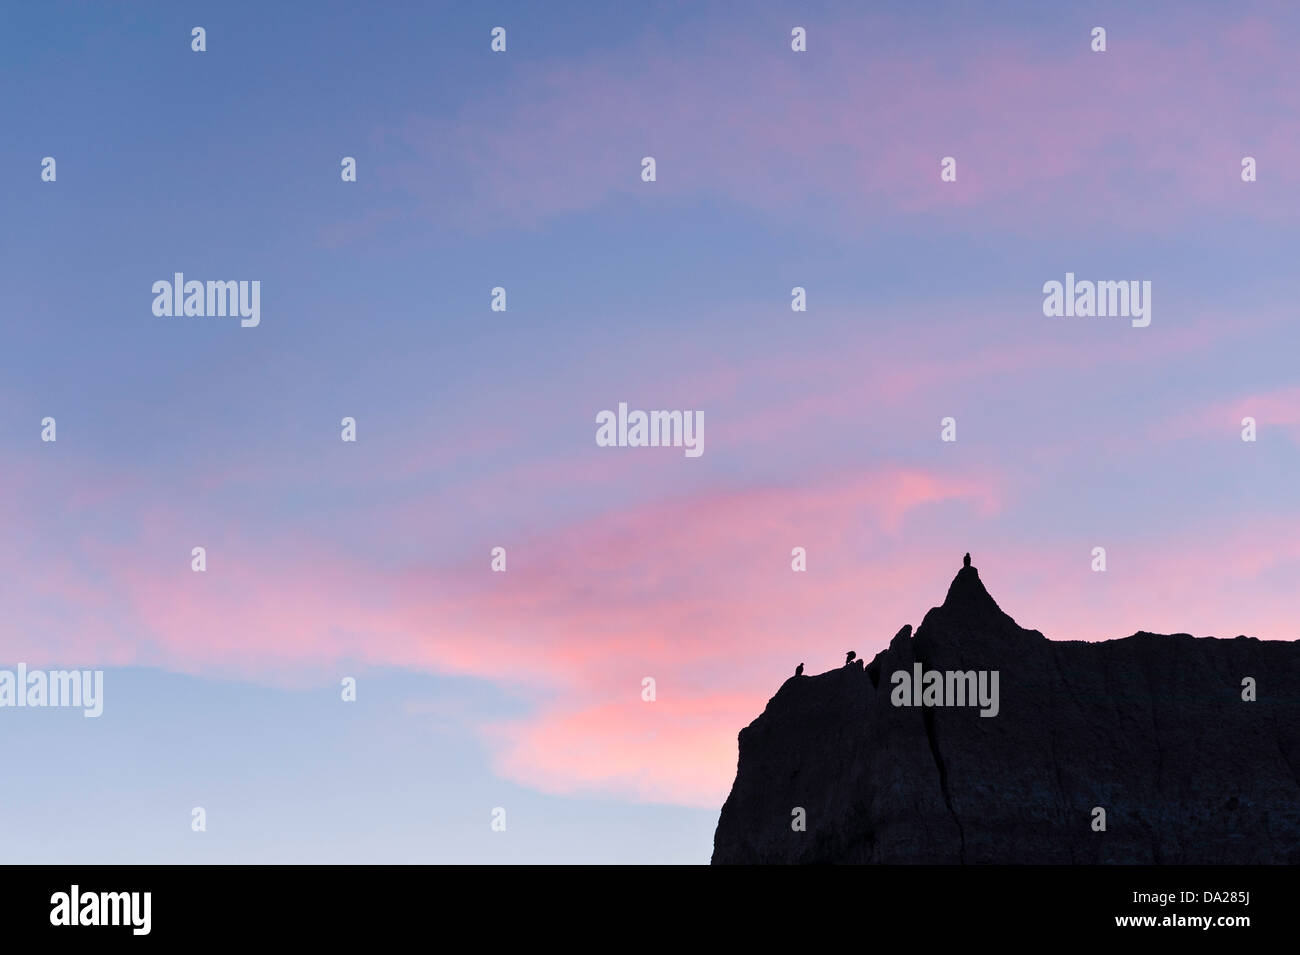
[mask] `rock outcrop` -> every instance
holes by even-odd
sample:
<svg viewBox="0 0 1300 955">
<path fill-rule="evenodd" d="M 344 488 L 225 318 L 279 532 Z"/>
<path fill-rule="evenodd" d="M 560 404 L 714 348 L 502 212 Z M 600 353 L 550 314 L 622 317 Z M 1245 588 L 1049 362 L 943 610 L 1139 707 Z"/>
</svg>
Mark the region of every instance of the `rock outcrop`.
<svg viewBox="0 0 1300 955">
<path fill-rule="evenodd" d="M 959 570 L 942 605 L 929 611 L 915 634 L 906 626 L 874 660 L 786 680 L 756 720 L 740 732 L 738 771 L 715 832 L 713 863 L 1300 864 L 1300 643 L 1144 633 L 1105 642 L 1057 642 L 1018 626 L 987 593 L 974 566 Z M 918 670 L 998 675 L 996 715 L 978 705 L 894 706 Z M 1255 701 L 1243 700 L 1245 678 L 1255 680 Z M 944 691 L 964 688 L 964 680 L 948 678 Z M 806 830 L 796 829 L 801 808 Z"/>
</svg>

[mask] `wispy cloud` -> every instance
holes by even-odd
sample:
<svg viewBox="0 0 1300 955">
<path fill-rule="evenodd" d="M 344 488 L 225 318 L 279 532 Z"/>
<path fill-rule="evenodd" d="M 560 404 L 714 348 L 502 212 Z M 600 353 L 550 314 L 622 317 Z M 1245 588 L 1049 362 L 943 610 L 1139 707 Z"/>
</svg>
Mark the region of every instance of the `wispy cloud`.
<svg viewBox="0 0 1300 955">
<path fill-rule="evenodd" d="M 1300 109 L 1295 85 L 1272 82 L 1288 70 L 1294 25 L 1244 13 L 1228 27 L 1189 15 L 1151 30 L 1113 23 L 1108 53 L 1092 53 L 1084 27 L 1044 51 L 1022 36 L 949 34 L 933 39 L 924 55 L 890 45 L 900 23 L 883 14 L 872 14 L 835 32 L 873 38 L 869 57 L 852 44 L 836 44 L 814 31 L 815 54 L 790 55 L 780 32 L 682 52 L 680 38 L 647 37 L 577 62 L 529 63 L 508 89 L 486 88 L 472 95 L 456 118 L 413 117 L 381 134 L 391 157 L 380 171 L 386 186 L 418 198 L 438 219 L 481 231 L 505 224 L 530 226 L 622 196 L 686 201 L 706 194 L 782 217 L 805 217 L 814 209 L 823 224 L 849 228 L 893 214 L 942 213 L 948 226 L 969 230 L 1116 227 L 1168 234 L 1207 210 L 1288 222 L 1295 204 L 1279 201 L 1300 186 L 1300 132 L 1282 119 Z M 1260 159 L 1261 179 L 1247 188 L 1238 175 L 1244 154 Z M 649 188 L 638 179 L 643 155 L 656 156 L 660 180 Z M 958 158 L 958 183 L 940 184 L 937 172 L 943 155 Z"/>
</svg>

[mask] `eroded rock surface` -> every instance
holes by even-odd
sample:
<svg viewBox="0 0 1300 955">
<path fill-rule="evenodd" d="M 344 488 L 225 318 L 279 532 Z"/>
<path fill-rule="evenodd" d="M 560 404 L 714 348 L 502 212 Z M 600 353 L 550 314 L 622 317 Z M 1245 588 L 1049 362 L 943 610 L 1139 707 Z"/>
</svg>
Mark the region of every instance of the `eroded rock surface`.
<svg viewBox="0 0 1300 955">
<path fill-rule="evenodd" d="M 1107 642 L 1055 642 L 1017 625 L 990 597 L 973 565 L 958 571 L 942 606 L 931 609 L 914 635 L 905 627 L 874 660 L 785 681 L 759 717 L 740 732 L 738 771 L 715 833 L 713 863 L 1021 863 L 1300 864 L 1300 643 L 1140 633 Z M 999 671 L 998 715 L 982 718 L 978 706 L 892 706 L 893 672 L 913 672 L 918 661 L 925 671 Z M 1241 699 L 1246 676 L 1257 681 L 1256 702 Z M 1106 832 L 1093 831 L 1094 806 L 1106 810 Z M 805 809 L 807 831 L 792 830 L 792 811 Z"/>
</svg>

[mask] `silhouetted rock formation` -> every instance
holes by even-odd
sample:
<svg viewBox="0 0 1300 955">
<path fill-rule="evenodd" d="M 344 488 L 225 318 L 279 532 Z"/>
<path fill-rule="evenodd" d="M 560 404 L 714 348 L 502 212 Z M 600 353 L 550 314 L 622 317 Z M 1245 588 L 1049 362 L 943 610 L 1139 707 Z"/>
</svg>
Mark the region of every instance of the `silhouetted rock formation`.
<svg viewBox="0 0 1300 955">
<path fill-rule="evenodd" d="M 738 773 L 715 832 L 713 863 L 1133 863 L 1166 864 L 1300 863 L 1300 643 L 1145 633 L 1099 643 L 1049 641 L 1039 632 L 1022 629 L 996 605 L 972 566 L 962 567 L 941 606 L 930 610 L 915 635 L 905 626 L 873 661 L 785 682 L 757 719 L 739 733 Z M 978 706 L 893 706 L 893 673 L 914 674 L 918 662 L 924 671 L 999 671 L 997 716 L 982 717 Z M 1245 677 L 1257 681 L 1256 702 L 1242 699 Z M 806 810 L 806 832 L 792 829 L 795 808 Z M 1094 807 L 1105 809 L 1105 832 L 1093 831 Z"/>
</svg>

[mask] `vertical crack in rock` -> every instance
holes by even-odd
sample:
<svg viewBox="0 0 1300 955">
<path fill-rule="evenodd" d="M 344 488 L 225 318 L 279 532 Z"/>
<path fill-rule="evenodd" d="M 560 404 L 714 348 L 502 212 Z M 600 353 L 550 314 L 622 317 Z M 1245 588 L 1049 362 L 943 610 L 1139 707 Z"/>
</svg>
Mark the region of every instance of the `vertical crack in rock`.
<svg viewBox="0 0 1300 955">
<path fill-rule="evenodd" d="M 961 820 L 954 808 L 951 797 L 948 780 L 948 774 L 939 748 L 934 725 L 934 714 L 932 710 L 926 709 L 921 712 L 930 749 L 938 772 L 940 789 L 946 806 L 957 828 L 959 839 L 959 860 L 963 865 L 966 861 L 965 835 Z"/>
<path fill-rule="evenodd" d="M 1053 864 L 1088 862 L 1112 864 L 1247 865 L 1300 863 L 1300 641 L 1202 638 L 1141 632 L 1104 642 L 1053 641 L 1016 623 L 987 592 L 974 565 L 959 570 L 942 605 L 929 610 L 915 634 L 906 626 L 866 665 L 841 666 L 787 680 L 742 735 L 735 779 L 714 831 L 713 863 Z M 895 674 L 920 683 L 914 669 L 943 674 L 999 674 L 996 705 L 981 716 L 983 704 L 957 701 L 946 690 L 928 700 L 913 694 L 906 709 L 892 699 Z M 791 829 L 791 806 L 807 809 L 807 831 Z M 1258 701 L 1242 700 L 1241 685 L 1247 677 L 1258 680 Z M 1106 831 L 1091 828 L 1096 805 L 1106 809 Z"/>
</svg>

